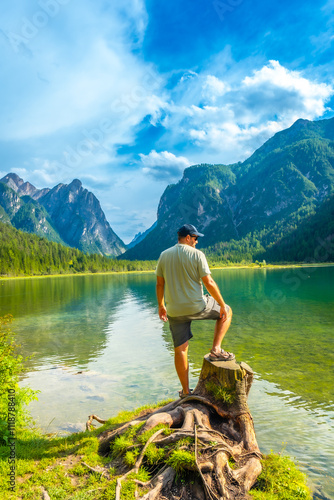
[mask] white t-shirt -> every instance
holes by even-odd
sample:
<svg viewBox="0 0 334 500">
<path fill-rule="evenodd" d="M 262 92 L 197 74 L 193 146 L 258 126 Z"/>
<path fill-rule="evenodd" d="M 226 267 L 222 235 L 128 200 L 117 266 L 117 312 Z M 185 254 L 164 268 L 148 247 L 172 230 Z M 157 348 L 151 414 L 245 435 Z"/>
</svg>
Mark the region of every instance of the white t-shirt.
<svg viewBox="0 0 334 500">
<path fill-rule="evenodd" d="M 197 249 L 188 245 L 179 243 L 174 246 L 162 252 L 157 265 L 156 275 L 165 279 L 165 301 L 168 315 L 174 317 L 197 313 L 201 311 L 205 308 L 206 304 L 203 297 L 203 288 L 201 278 L 211 273 L 204 253 Z"/>
</svg>

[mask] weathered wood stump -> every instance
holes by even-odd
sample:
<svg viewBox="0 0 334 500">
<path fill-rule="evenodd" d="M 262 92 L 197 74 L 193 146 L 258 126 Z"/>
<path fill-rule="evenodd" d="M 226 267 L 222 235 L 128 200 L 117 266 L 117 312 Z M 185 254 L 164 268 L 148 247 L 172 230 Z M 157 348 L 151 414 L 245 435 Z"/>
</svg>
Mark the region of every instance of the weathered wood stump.
<svg viewBox="0 0 334 500">
<path fill-rule="evenodd" d="M 139 489 L 137 496 L 146 500 L 182 498 L 189 498 L 200 500 L 245 499 L 249 490 L 254 484 L 261 471 L 261 454 L 257 444 L 252 418 L 248 407 L 247 400 L 253 379 L 253 371 L 245 362 L 239 364 L 235 361 L 210 361 L 207 354 L 203 361 L 203 365 L 197 386 L 191 395 L 173 402 L 151 413 L 146 412 L 135 420 L 127 423 L 116 429 L 105 431 L 100 435 L 100 453 L 107 454 L 112 450 L 115 439 L 136 426 L 140 427 L 139 436 L 163 423 L 170 429 L 166 435 L 161 427 L 149 438 L 132 468 L 124 473 L 124 467 L 119 460 L 111 463 L 114 467 L 116 462 L 119 466 L 119 473 L 123 475 L 118 479 L 116 491 L 116 500 L 120 498 L 122 480 L 132 472 L 138 472 L 140 466 L 145 464 L 145 456 L 148 446 L 154 443 L 156 448 L 164 448 L 165 458 L 158 472 L 147 484 L 137 481 Z M 178 448 L 189 451 L 193 457 L 193 463 L 188 466 L 193 475 L 191 483 L 186 486 L 175 481 L 176 472 L 170 457 L 175 450 L 175 445 L 182 440 L 187 443 Z M 141 495 L 140 489 L 144 487 L 150 490 Z"/>
</svg>

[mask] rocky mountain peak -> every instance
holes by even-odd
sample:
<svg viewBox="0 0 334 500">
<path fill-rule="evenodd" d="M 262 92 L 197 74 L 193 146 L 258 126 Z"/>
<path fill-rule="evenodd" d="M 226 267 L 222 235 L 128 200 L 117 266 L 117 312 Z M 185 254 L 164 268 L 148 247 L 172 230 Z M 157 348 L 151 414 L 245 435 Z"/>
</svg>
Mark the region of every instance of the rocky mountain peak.
<svg viewBox="0 0 334 500">
<path fill-rule="evenodd" d="M 50 189 L 46 188 L 42 190 L 37 189 L 36 187 L 29 182 L 26 182 L 15 173 L 10 173 L 3 177 L 0 181 L 5 184 L 16 192 L 20 196 L 29 196 L 34 199 L 37 199 L 46 193 Z"/>
<path fill-rule="evenodd" d="M 35 194 L 39 192 L 39 190 L 29 182 L 25 182 L 19 186 L 19 194 L 22 195 L 27 195 L 31 197 L 34 197 Z"/>
<path fill-rule="evenodd" d="M 14 173 L 10 173 L 8 174 L 0 180 L 0 182 L 1 182 L 7 185 L 16 192 L 18 192 L 19 189 L 22 184 L 24 184 L 24 183 L 23 179 L 18 176 L 18 175 Z"/>
<path fill-rule="evenodd" d="M 97 199 L 94 194 L 83 188 L 80 179 L 75 179 L 68 185 L 61 183 L 51 189 L 47 188 L 38 189 L 28 182 L 24 182 L 16 173 L 9 173 L 0 182 L 10 187 L 3 194 L 0 189 L 0 205 L 5 211 L 11 222 L 15 227 L 39 234 L 48 237 L 51 241 L 59 241 L 88 253 L 97 253 L 105 255 L 116 256 L 124 252 L 126 248 L 122 240 L 113 232 Z M 36 209 L 42 216 L 38 218 L 47 221 L 42 228 L 40 221 L 35 221 Z M 8 196 L 8 192 L 15 196 L 13 201 L 13 196 Z M 36 202 L 32 205 L 31 198 Z M 31 197 L 26 200 L 24 196 Z M 20 214 L 16 215 L 19 210 Z"/>
<path fill-rule="evenodd" d="M 72 191 L 79 191 L 82 187 L 82 183 L 79 179 L 75 179 L 68 185 L 68 189 Z"/>
</svg>

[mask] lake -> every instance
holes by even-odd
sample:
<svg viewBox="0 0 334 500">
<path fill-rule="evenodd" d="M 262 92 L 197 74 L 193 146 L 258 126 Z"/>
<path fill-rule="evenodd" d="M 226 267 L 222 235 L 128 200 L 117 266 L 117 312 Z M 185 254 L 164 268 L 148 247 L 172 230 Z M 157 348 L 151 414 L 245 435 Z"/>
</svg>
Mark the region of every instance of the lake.
<svg viewBox="0 0 334 500">
<path fill-rule="evenodd" d="M 170 398 L 177 398 L 180 387 L 173 365 L 173 348 L 168 327 L 158 319 L 155 295 L 155 277 L 153 273 L 75 276 L 6 280 L 0 280 L 0 315 L 11 313 L 15 319 L 12 327 L 25 355 L 33 355 L 27 362 L 27 371 L 20 384 L 40 391 L 38 401 L 31 403 L 30 411 L 44 432 L 63 432 L 83 430 L 88 415 L 94 413 L 105 419 L 114 416 L 120 411 Z M 224 340 L 223 347 L 235 353 L 238 362 L 244 361 L 252 367 L 256 374 L 249 398 L 249 403 L 260 448 L 263 453 L 283 451 L 296 459 L 309 476 L 317 498 L 334 500 L 334 369 L 334 266 L 280 269 L 225 269 L 213 271 L 213 276 L 234 313 L 231 327 Z M 207 321 L 193 323 L 194 338 L 190 343 L 189 354 L 192 388 L 196 385 L 204 355 L 210 350 L 214 323 Z"/>
</svg>

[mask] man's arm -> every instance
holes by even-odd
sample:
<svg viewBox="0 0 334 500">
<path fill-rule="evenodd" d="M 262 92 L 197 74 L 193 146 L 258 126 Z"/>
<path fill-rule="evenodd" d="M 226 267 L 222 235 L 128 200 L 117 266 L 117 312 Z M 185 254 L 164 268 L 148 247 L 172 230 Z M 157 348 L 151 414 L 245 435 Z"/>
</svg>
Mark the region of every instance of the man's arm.
<svg viewBox="0 0 334 500">
<path fill-rule="evenodd" d="M 224 315 L 226 320 L 227 313 L 225 307 L 225 303 L 221 294 L 218 286 L 212 277 L 211 274 L 209 274 L 201 278 L 206 288 L 212 297 L 219 303 L 220 307 L 220 315 L 221 319 Z"/>
<path fill-rule="evenodd" d="M 167 314 L 167 312 L 164 301 L 164 291 L 165 281 L 163 277 L 157 276 L 156 290 L 157 300 L 158 300 L 159 314 L 160 319 L 166 322 L 168 321 Z"/>
</svg>

